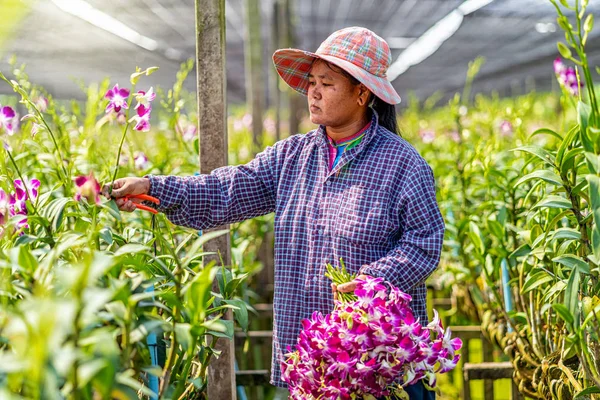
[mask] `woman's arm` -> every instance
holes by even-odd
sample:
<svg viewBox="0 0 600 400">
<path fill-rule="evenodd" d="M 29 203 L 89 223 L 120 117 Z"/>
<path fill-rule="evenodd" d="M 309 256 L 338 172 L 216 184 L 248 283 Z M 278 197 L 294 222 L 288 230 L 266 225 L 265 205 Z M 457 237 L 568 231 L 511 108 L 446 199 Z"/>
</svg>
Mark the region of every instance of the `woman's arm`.
<svg viewBox="0 0 600 400">
<path fill-rule="evenodd" d="M 438 266 L 443 242 L 444 230 L 444 223 L 435 196 L 435 184 L 431 169 L 424 161 L 419 163 L 405 182 L 399 199 L 398 209 L 402 229 L 402 233 L 395 247 L 384 257 L 362 267 L 359 273 L 384 278 L 402 291 L 407 292 L 425 281 Z"/>
<path fill-rule="evenodd" d="M 267 148 L 247 164 L 238 166 L 227 166 L 216 169 L 210 174 L 186 177 L 170 176 L 148 176 L 144 178 L 124 178 L 116 180 L 112 188 L 107 184 L 102 191 L 106 196 L 114 198 L 119 208 L 125 211 L 132 211 L 136 208 L 135 203 L 141 201 L 135 198 L 129 199 L 125 196 L 148 194 L 157 198 L 160 202 L 158 209 L 164 212 L 173 223 L 198 229 L 205 229 L 240 221 L 269 213 L 274 211 L 278 177 L 277 152 L 280 142 L 274 146 Z"/>
</svg>

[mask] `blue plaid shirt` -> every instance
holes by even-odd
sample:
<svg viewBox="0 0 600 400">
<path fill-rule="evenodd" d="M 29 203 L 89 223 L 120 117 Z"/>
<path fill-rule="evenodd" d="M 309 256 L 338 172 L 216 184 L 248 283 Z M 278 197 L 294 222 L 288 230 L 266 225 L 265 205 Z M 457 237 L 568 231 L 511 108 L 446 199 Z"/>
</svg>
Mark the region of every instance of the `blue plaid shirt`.
<svg viewBox="0 0 600 400">
<path fill-rule="evenodd" d="M 325 314 L 333 310 L 333 298 L 329 281 L 324 275 L 326 262 L 338 265 L 341 257 L 350 272 L 382 277 L 413 297 L 412 308 L 423 323 L 427 322 L 425 281 L 438 265 L 444 234 L 444 223 L 436 201 L 434 178 L 430 167 L 412 146 L 399 136 L 378 125 L 375 113 L 371 125 L 360 144 L 344 152 L 338 164 L 329 170 L 327 137 L 323 126 L 306 134 L 294 135 L 267 148 L 246 165 L 230 166 L 215 169 L 211 174 L 187 177 L 167 176 L 149 176 L 151 184 L 150 195 L 160 198 L 160 208 L 173 223 L 199 229 L 215 227 L 275 212 L 275 276 L 273 352 L 271 384 L 287 387 L 280 377 L 280 362 L 290 346 L 293 350 L 301 327 L 301 321 L 317 310 Z"/>
</svg>

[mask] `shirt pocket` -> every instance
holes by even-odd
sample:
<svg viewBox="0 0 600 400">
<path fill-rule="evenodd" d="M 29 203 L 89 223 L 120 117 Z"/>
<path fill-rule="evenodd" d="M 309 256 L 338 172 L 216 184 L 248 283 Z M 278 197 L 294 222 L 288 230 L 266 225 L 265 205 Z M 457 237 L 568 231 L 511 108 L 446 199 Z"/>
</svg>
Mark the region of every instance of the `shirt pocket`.
<svg viewBox="0 0 600 400">
<path fill-rule="evenodd" d="M 393 225 L 390 219 L 389 209 L 390 205 L 390 195 L 386 190 L 378 189 L 362 185 L 354 185 L 345 189 L 341 194 L 341 202 L 339 205 L 339 211 L 334 226 L 335 235 L 343 239 L 356 244 L 382 244 L 386 242 L 393 229 Z"/>
</svg>

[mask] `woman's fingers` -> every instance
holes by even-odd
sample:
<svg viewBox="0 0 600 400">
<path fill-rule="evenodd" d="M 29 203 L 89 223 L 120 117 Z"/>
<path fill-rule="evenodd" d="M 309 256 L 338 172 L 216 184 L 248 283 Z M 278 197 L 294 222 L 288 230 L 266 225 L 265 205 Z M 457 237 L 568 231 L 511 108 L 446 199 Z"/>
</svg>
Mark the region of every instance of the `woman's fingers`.
<svg viewBox="0 0 600 400">
<path fill-rule="evenodd" d="M 338 296 L 337 285 L 334 283 L 332 283 L 331 286 L 333 294 L 334 300 L 338 301 Z"/>
<path fill-rule="evenodd" d="M 367 276 L 363 274 L 359 274 L 353 281 L 344 283 L 339 285 L 337 285 L 337 291 L 344 293 L 347 293 L 354 292 L 359 281 L 364 281 L 364 280 Z"/>
<path fill-rule="evenodd" d="M 133 212 L 136 208 L 136 203 L 141 203 L 137 199 L 119 198 L 118 197 L 115 201 L 118 207 L 121 211 Z"/>
<path fill-rule="evenodd" d="M 352 281 L 350 282 L 344 283 L 337 286 L 337 291 L 344 293 L 349 293 L 354 291 L 356 287 L 356 281 Z"/>
<path fill-rule="evenodd" d="M 148 178 L 128 177 L 126 178 L 122 178 L 115 180 L 113 184 L 105 184 L 101 192 L 108 198 L 121 198 L 130 195 L 147 194 L 150 186 Z"/>
</svg>

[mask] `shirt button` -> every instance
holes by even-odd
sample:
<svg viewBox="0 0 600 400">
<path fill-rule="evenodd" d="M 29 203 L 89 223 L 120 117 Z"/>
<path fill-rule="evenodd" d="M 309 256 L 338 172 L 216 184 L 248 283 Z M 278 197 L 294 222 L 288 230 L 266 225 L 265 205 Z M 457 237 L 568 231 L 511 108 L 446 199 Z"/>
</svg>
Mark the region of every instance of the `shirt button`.
<svg viewBox="0 0 600 400">
<path fill-rule="evenodd" d="M 323 229 L 319 228 L 317 231 L 317 232 L 319 235 L 323 235 L 324 231 Z"/>
<path fill-rule="evenodd" d="M 318 277 L 314 276 L 316 277 L 313 277 L 312 281 L 313 279 L 313 282 L 317 282 L 318 281 Z"/>
</svg>

